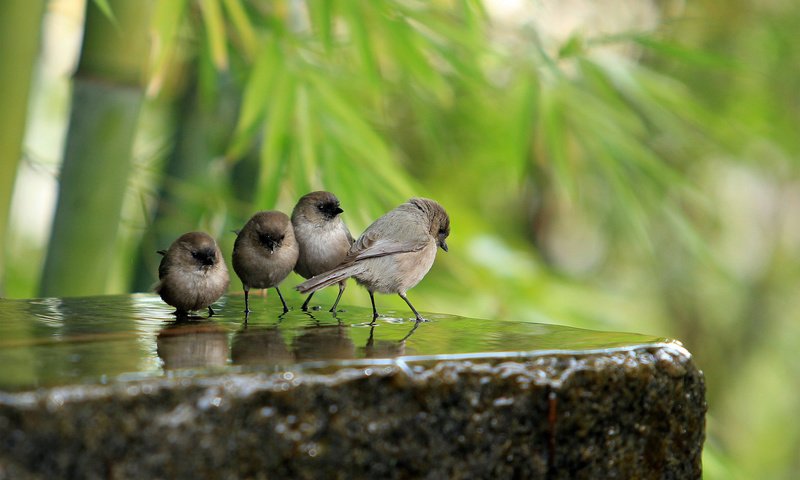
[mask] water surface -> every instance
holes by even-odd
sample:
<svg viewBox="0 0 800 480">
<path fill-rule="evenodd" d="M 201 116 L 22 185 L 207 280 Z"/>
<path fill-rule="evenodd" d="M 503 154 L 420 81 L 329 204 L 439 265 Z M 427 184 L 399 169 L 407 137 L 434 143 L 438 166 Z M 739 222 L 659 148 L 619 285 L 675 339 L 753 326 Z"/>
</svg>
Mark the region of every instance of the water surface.
<svg viewBox="0 0 800 480">
<path fill-rule="evenodd" d="M 350 306 L 335 315 L 324 310 L 308 312 L 293 310 L 285 314 L 270 301 L 257 297 L 250 300 L 254 312 L 244 321 L 242 296 L 227 297 L 214 305 L 217 315 L 177 322 L 170 309 L 155 294 L 130 295 L 56 299 L 0 300 L 0 390 L 19 390 L 76 383 L 102 383 L 153 376 L 168 376 L 188 371 L 202 373 L 231 371 L 294 368 L 359 359 L 363 362 L 391 358 L 413 359 L 512 355 L 518 353 L 617 349 L 666 342 L 666 339 L 629 333 L 601 332 L 554 325 L 478 319 L 438 314 L 422 314 L 431 321 L 417 324 L 408 312 L 388 310 L 372 325 L 371 310 Z"/>
</svg>

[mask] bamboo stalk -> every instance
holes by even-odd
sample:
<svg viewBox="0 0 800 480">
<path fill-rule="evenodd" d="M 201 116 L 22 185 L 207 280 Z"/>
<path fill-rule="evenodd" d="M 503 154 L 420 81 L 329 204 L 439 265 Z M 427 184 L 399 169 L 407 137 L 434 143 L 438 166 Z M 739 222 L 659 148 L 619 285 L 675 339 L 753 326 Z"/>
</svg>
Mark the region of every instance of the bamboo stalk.
<svg viewBox="0 0 800 480">
<path fill-rule="evenodd" d="M 95 2 L 88 2 L 82 53 L 74 80 L 71 115 L 59 185 L 58 201 L 39 292 L 44 296 L 76 296 L 106 293 L 109 269 L 115 250 L 121 211 L 131 166 L 132 148 L 143 97 L 143 80 L 149 53 L 149 37 L 152 2 L 139 0 L 108 0 L 113 18 L 103 13 Z"/>
<path fill-rule="evenodd" d="M 0 77 L 0 295 L 3 296 L 5 289 L 5 275 L 6 239 L 13 188 L 21 155 L 28 107 L 28 99 L 33 73 L 33 69 L 38 53 L 42 15 L 44 8 L 44 0 L 8 0 L 0 3 L 0 46 L 0 63 L 5 71 Z"/>
</svg>

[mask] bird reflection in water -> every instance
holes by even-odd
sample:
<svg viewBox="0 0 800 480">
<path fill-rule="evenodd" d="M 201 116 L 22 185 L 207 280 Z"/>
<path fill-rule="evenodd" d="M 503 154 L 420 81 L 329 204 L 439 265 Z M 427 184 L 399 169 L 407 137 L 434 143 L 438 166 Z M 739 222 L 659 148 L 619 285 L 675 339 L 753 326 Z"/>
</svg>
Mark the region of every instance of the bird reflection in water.
<svg viewBox="0 0 800 480">
<path fill-rule="evenodd" d="M 294 338 L 292 346 L 297 361 L 335 359 L 350 359 L 355 358 L 356 347 L 349 334 L 348 328 L 337 318 L 338 323 L 334 325 L 321 325 L 312 314 L 307 312 L 308 316 L 318 324 L 304 329 L 303 333 Z"/>
<path fill-rule="evenodd" d="M 243 365 L 280 365 L 293 363 L 294 355 L 289 351 L 279 328 L 275 325 L 265 327 L 259 326 L 249 326 L 245 322 L 242 328 L 233 334 L 231 353 L 233 363 Z"/>
<path fill-rule="evenodd" d="M 410 331 L 402 338 L 398 340 L 374 340 L 374 334 L 375 324 L 371 325 L 370 332 L 366 345 L 363 349 L 364 357 L 369 358 L 392 358 L 405 355 L 405 346 L 406 341 L 418 328 L 421 322 L 415 322 Z"/>
<path fill-rule="evenodd" d="M 281 366 L 303 361 L 366 358 L 391 358 L 406 355 L 406 342 L 423 323 L 415 322 L 406 335 L 398 340 L 376 339 L 375 330 L 377 325 L 371 325 L 366 344 L 358 349 L 350 336 L 352 327 L 337 319 L 338 324 L 325 324 L 320 322 L 310 313 L 306 313 L 315 323 L 298 330 L 289 345 L 285 339 L 286 332 L 280 326 L 280 322 L 267 326 L 254 326 L 243 323 L 241 328 L 233 334 L 230 348 L 228 344 L 228 331 L 210 321 L 194 322 L 172 322 L 160 331 L 157 338 L 157 353 L 166 369 L 219 367 L 227 365 L 229 356 L 233 364 Z"/>
<path fill-rule="evenodd" d="M 162 360 L 165 369 L 197 368 L 223 366 L 227 364 L 229 353 L 227 334 L 226 330 L 209 321 L 192 322 L 178 321 L 169 324 L 159 332 L 156 341 L 158 357 Z"/>
</svg>

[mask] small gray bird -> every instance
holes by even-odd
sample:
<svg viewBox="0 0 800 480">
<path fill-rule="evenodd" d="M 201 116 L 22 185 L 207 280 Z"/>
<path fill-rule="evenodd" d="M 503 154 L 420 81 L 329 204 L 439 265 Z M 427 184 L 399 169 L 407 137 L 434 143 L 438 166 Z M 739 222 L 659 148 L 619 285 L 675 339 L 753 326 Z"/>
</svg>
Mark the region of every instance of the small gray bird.
<svg viewBox="0 0 800 480">
<path fill-rule="evenodd" d="M 345 258 L 354 240 L 351 234 L 340 215 L 343 211 L 340 207 L 340 202 L 334 194 L 324 191 L 315 191 L 307 194 L 300 198 L 293 210 L 291 220 L 299 247 L 299 256 L 294 269 L 298 274 L 307 279 L 330 270 L 339 265 Z M 337 298 L 330 311 L 335 312 L 346 285 L 346 280 L 342 280 L 339 284 L 339 290 Z M 305 312 L 314 292 L 311 292 L 301 307 Z"/>
<path fill-rule="evenodd" d="M 229 274 L 220 250 L 214 239 L 208 234 L 201 232 L 189 232 L 176 239 L 167 250 L 157 251 L 163 255 L 159 267 L 159 281 L 155 287 L 155 292 L 159 294 L 163 301 L 176 308 L 176 316 L 187 316 L 189 311 L 197 310 L 208 307 L 209 316 L 214 314 L 211 304 L 227 291 L 229 283 Z"/>
<path fill-rule="evenodd" d="M 345 259 L 336 268 L 311 278 L 295 287 L 301 294 L 310 293 L 353 276 L 358 283 L 366 287 L 370 295 L 374 319 L 378 316 L 374 300 L 374 292 L 389 294 L 396 293 L 404 300 L 415 314 L 417 321 L 424 320 L 406 297 L 407 290 L 417 285 L 430 269 L 434 261 L 438 247 L 448 251 L 446 240 L 450 232 L 449 216 L 441 205 L 431 199 L 413 198 L 374 221 L 351 247 Z"/>
<path fill-rule="evenodd" d="M 232 260 L 234 270 L 242 282 L 245 296 L 245 313 L 250 313 L 248 296 L 250 288 L 275 288 L 286 312 L 288 308 L 282 296 L 278 286 L 294 268 L 298 258 L 298 248 L 289 217 L 282 212 L 274 211 L 264 211 L 254 214 L 238 234 L 234 244 Z"/>
</svg>

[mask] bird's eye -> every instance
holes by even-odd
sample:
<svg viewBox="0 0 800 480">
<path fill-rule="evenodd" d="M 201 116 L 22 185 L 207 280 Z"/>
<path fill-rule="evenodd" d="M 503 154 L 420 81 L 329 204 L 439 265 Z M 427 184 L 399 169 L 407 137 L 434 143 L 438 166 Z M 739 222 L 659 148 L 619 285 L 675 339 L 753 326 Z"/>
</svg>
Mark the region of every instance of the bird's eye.
<svg viewBox="0 0 800 480">
<path fill-rule="evenodd" d="M 283 241 L 285 237 L 285 235 L 281 235 L 279 238 L 279 241 Z"/>
<path fill-rule="evenodd" d="M 318 211 L 319 210 L 321 211 L 324 210 L 324 204 L 317 204 Z"/>
<path fill-rule="evenodd" d="M 191 254 L 193 258 L 197 259 L 199 256 L 199 252 L 197 251 L 192 251 Z"/>
<path fill-rule="evenodd" d="M 445 229 L 444 228 L 440 228 L 438 233 L 441 235 L 443 235 L 447 233 Z"/>
</svg>

